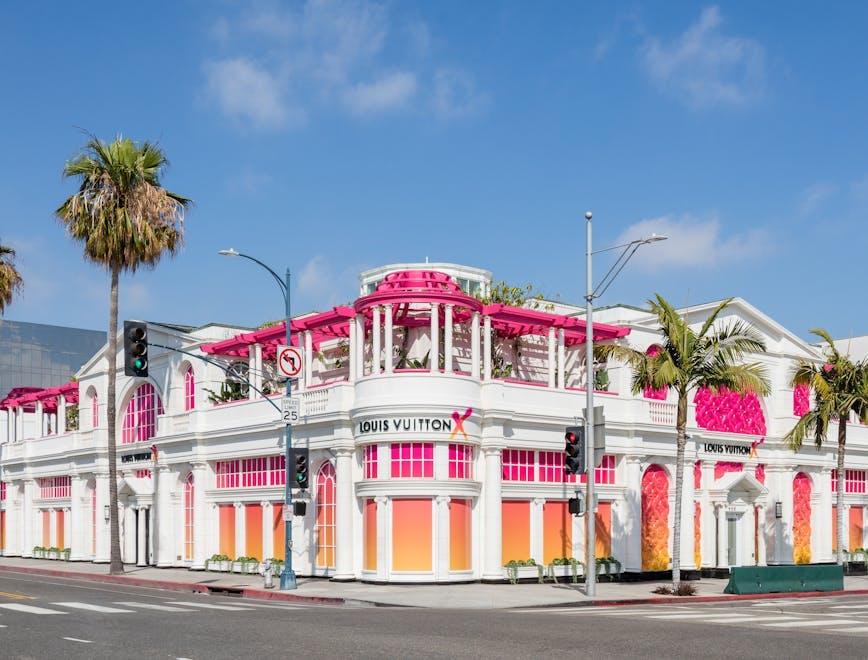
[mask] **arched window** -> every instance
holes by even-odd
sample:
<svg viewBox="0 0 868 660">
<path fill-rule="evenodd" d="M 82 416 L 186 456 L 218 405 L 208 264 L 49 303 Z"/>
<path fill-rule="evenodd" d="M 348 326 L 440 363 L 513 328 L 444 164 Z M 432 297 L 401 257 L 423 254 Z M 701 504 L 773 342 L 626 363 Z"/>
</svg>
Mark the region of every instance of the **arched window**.
<svg viewBox="0 0 868 660">
<path fill-rule="evenodd" d="M 649 386 L 644 387 L 643 395 L 645 399 L 664 400 L 667 398 L 668 388 L 664 386 L 658 389 L 655 389 Z M 658 345 L 655 344 L 650 346 L 646 351 L 646 355 L 653 357 L 660 353 L 663 349 Z"/>
<path fill-rule="evenodd" d="M 192 560 L 193 556 L 193 551 L 194 503 L 194 479 L 192 471 L 188 475 L 184 483 L 184 560 Z"/>
<path fill-rule="evenodd" d="M 331 463 L 325 462 L 317 473 L 316 486 L 316 528 L 317 550 L 316 567 L 321 568 L 335 568 L 335 470 Z"/>
<path fill-rule="evenodd" d="M 195 382 L 193 369 L 191 365 L 189 365 L 186 370 L 184 376 L 185 390 L 184 407 L 186 412 L 195 408 Z"/>
<path fill-rule="evenodd" d="M 156 417 L 164 413 L 162 403 L 152 384 L 143 382 L 138 388 L 130 399 L 125 412 L 122 430 L 122 444 L 146 441 L 154 436 L 156 432 Z"/>
<path fill-rule="evenodd" d="M 92 423 L 92 428 L 96 429 L 99 424 L 99 408 L 98 395 L 94 390 L 91 399 Z"/>
</svg>

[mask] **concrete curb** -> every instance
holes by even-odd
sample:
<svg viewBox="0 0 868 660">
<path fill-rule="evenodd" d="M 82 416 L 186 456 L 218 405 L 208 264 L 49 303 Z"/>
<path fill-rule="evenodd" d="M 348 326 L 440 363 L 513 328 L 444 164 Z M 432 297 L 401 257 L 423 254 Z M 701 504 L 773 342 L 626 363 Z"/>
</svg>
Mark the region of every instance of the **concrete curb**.
<svg viewBox="0 0 868 660">
<path fill-rule="evenodd" d="M 121 576 L 86 573 L 29 567 L 20 567 L 0 565 L 0 571 L 44 575 L 73 579 L 91 580 L 99 582 L 155 588 L 176 591 L 193 592 L 209 594 L 238 594 L 245 598 L 287 601 L 326 605 L 346 605 L 346 599 L 335 597 L 307 596 L 277 591 L 276 592 L 244 587 L 239 588 L 214 586 L 191 583 L 149 579 L 132 576 Z"/>
<path fill-rule="evenodd" d="M 638 605 L 706 603 L 753 600 L 768 600 L 798 598 L 868 595 L 868 590 L 840 590 L 838 591 L 822 591 L 755 594 L 740 594 L 713 596 L 679 596 L 589 600 L 566 603 L 531 606 L 515 606 L 508 609 L 538 609 L 543 610 L 552 608 L 575 607 L 608 607 Z"/>
</svg>

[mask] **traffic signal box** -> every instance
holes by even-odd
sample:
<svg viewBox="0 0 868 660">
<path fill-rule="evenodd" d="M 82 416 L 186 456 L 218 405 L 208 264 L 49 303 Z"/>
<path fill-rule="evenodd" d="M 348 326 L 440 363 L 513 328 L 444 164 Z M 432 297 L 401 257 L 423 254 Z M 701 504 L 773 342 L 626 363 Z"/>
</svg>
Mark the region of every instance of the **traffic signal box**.
<svg viewBox="0 0 868 660">
<path fill-rule="evenodd" d="M 585 472 L 585 431 L 584 427 L 578 426 L 566 427 L 565 434 L 565 450 L 564 469 L 566 474 L 579 474 Z"/>
<path fill-rule="evenodd" d="M 293 475 L 292 487 L 304 490 L 309 487 L 309 449 L 305 448 L 293 448 L 291 451 L 291 456 Z"/>
<path fill-rule="evenodd" d="M 135 321 L 124 321 L 124 375 L 135 377 L 148 377 L 148 338 L 147 323 Z"/>
</svg>

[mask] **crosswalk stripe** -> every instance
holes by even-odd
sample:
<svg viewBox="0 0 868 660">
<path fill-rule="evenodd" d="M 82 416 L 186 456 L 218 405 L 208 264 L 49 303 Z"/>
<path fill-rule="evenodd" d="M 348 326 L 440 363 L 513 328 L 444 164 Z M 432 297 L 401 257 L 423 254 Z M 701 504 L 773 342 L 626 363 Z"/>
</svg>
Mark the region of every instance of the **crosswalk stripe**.
<svg viewBox="0 0 868 660">
<path fill-rule="evenodd" d="M 756 622 L 767 621 L 786 621 L 799 619 L 799 617 L 785 616 L 778 615 L 772 616 L 732 615 L 734 616 L 725 616 L 709 619 L 709 622 L 714 623 Z"/>
<path fill-rule="evenodd" d="M 172 601 L 171 605 L 179 605 L 207 609 L 212 609 L 228 611 L 254 611 L 249 607 L 243 607 L 223 605 L 187 602 L 180 602 Z"/>
<path fill-rule="evenodd" d="M 848 625 L 864 623 L 860 621 L 851 619 L 823 619 L 819 620 L 803 620 L 778 623 L 770 623 L 762 624 L 766 627 L 810 627 L 831 626 Z"/>
<path fill-rule="evenodd" d="M 0 608 L 9 610 L 35 614 L 66 614 L 66 612 L 39 607 L 15 603 L 5 603 L 0 604 Z"/>
<path fill-rule="evenodd" d="M 133 613 L 133 610 L 125 609 L 121 609 L 85 603 L 79 602 L 57 602 L 51 604 L 58 606 L 97 612 L 102 613 Z"/>
<path fill-rule="evenodd" d="M 151 603 L 129 602 L 116 602 L 113 604 L 129 607 L 146 609 L 173 612 L 195 612 L 196 610 L 188 608 L 184 608 L 167 605 L 163 605 Z"/>
<path fill-rule="evenodd" d="M 868 626 L 858 626 L 860 627 L 840 629 L 835 632 L 859 633 L 863 633 L 868 632 Z"/>
<path fill-rule="evenodd" d="M 657 619 L 678 619 L 709 618 L 713 619 L 715 614 L 712 610 L 704 613 L 692 613 L 666 614 L 646 615 L 646 618 Z"/>
<path fill-rule="evenodd" d="M 659 609 L 633 610 L 622 610 L 602 612 L 589 612 L 589 614 L 593 614 L 599 616 L 628 616 L 639 615 L 656 614 L 666 612 L 673 612 L 670 610 L 661 608 Z M 696 610 L 684 610 L 683 614 L 693 613 Z"/>
<path fill-rule="evenodd" d="M 830 609 L 868 609 L 868 605 L 864 604 L 860 605 L 841 605 L 831 606 Z"/>
</svg>

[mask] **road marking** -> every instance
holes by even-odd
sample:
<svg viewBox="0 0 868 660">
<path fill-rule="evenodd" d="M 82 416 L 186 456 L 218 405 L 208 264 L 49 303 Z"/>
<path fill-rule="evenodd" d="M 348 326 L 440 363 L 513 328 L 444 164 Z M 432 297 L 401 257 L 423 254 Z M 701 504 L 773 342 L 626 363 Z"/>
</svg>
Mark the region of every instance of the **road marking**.
<svg viewBox="0 0 868 660">
<path fill-rule="evenodd" d="M 868 627 L 864 626 L 860 626 L 862 627 L 849 628 L 836 630 L 836 632 L 861 633 L 868 632 Z"/>
<path fill-rule="evenodd" d="M 184 602 L 172 601 L 171 604 L 176 605 L 184 605 L 197 608 L 212 609 L 228 611 L 254 611 L 249 607 L 244 607 L 210 604 L 202 603 Z"/>
<path fill-rule="evenodd" d="M 713 612 L 707 612 L 705 613 L 690 613 L 668 614 L 646 615 L 646 618 L 655 619 L 676 619 L 683 618 L 685 619 L 702 618 L 713 620 L 714 614 Z"/>
<path fill-rule="evenodd" d="M 831 609 L 868 609 L 868 605 L 843 605 L 831 606 L 830 610 Z"/>
<path fill-rule="evenodd" d="M 5 628 L 8 626 L 0 624 L 0 628 Z"/>
<path fill-rule="evenodd" d="M 133 610 L 114 608 L 79 602 L 57 602 L 51 604 L 59 606 L 92 611 L 102 613 L 134 613 Z"/>
<path fill-rule="evenodd" d="M 16 603 L 0 603 L 0 608 L 15 611 L 36 614 L 66 614 L 66 612 L 44 608 Z"/>
<path fill-rule="evenodd" d="M 785 621 L 798 619 L 798 617 L 786 616 L 760 616 L 760 617 L 749 615 L 734 615 L 710 619 L 709 620 L 710 623 L 750 622 L 769 621 Z"/>
<path fill-rule="evenodd" d="M 32 599 L 33 597 L 25 595 L 6 592 L 0 592 L 0 597 L 10 598 L 15 599 Z"/>
<path fill-rule="evenodd" d="M 626 616 L 639 615 L 654 614 L 672 610 L 658 609 L 644 609 L 640 610 L 623 610 L 607 612 L 589 612 L 589 614 L 594 614 L 600 616 Z M 685 614 L 692 613 L 694 610 L 687 610 L 682 613 Z"/>
<path fill-rule="evenodd" d="M 827 626 L 850 625 L 864 622 L 851 619 L 822 619 L 820 620 L 803 620 L 779 623 L 772 623 L 762 624 L 766 627 L 814 627 Z"/>
<path fill-rule="evenodd" d="M 69 637 L 63 637 L 62 639 L 70 641 L 88 644 L 93 642 L 90 640 L 86 640 L 77 638 Z"/>
<path fill-rule="evenodd" d="M 116 602 L 113 604 L 130 607 L 156 610 L 174 612 L 194 612 L 197 610 L 186 608 L 176 607 L 167 605 L 163 605 L 147 603 L 133 602 Z"/>
</svg>

